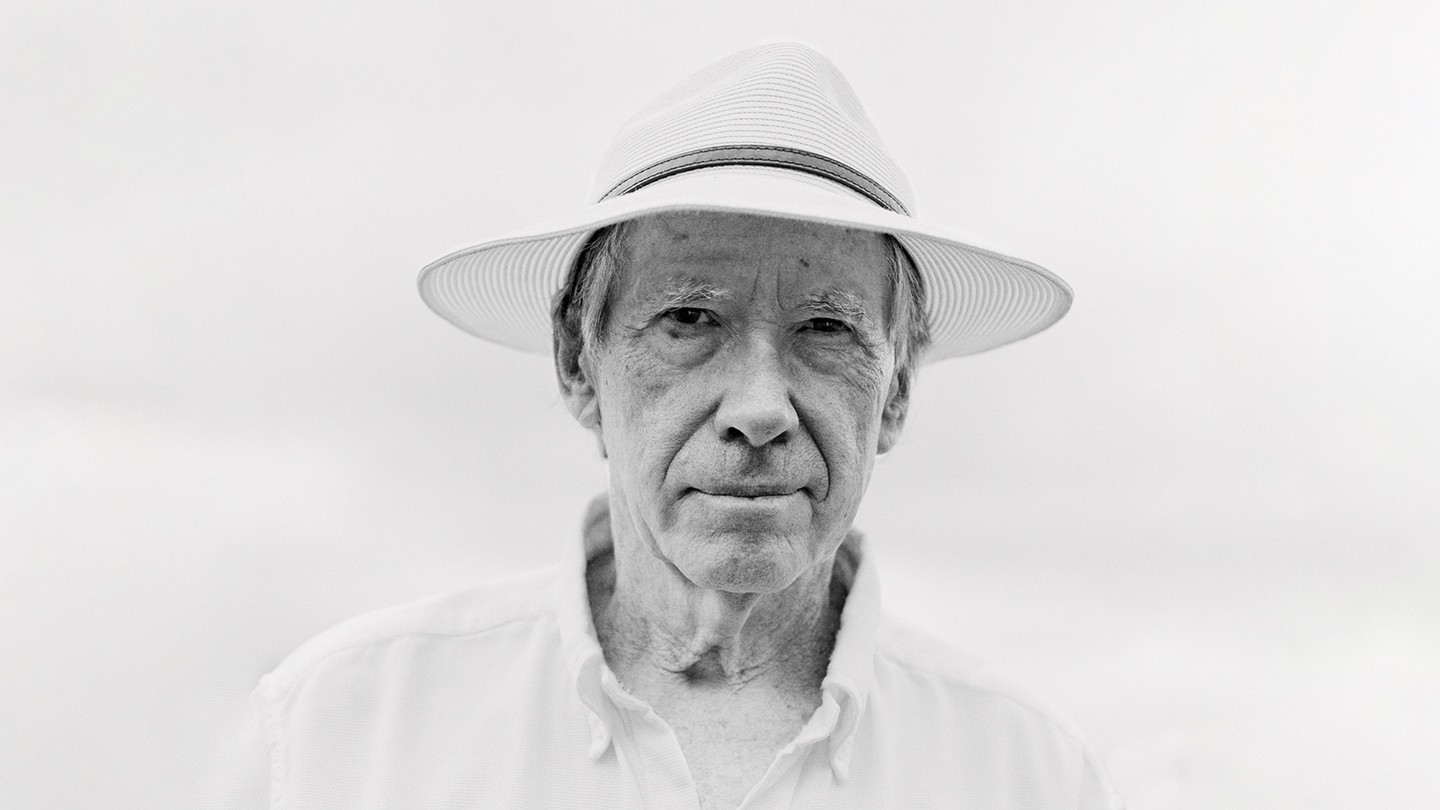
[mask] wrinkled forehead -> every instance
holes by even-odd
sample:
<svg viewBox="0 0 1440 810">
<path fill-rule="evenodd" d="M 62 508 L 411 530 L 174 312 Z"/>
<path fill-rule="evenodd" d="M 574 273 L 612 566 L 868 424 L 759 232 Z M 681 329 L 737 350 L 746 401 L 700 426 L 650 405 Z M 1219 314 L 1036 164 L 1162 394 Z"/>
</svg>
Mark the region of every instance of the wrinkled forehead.
<svg viewBox="0 0 1440 810">
<path fill-rule="evenodd" d="M 886 318 L 891 287 L 891 248 L 882 234 L 818 223 L 756 215 L 720 212 L 675 212 L 648 216 L 629 223 L 625 229 L 620 276 L 616 287 L 622 299 L 654 295 L 658 287 L 707 287 L 739 298 L 763 296 L 784 301 L 824 297 L 865 305 L 877 318 Z"/>
</svg>

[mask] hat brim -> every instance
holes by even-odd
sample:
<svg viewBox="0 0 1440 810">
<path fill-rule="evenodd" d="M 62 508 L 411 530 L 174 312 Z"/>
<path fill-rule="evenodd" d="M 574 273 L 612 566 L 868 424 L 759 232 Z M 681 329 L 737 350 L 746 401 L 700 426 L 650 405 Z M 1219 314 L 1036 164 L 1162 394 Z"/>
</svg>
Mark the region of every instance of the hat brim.
<svg viewBox="0 0 1440 810">
<path fill-rule="evenodd" d="M 1068 311 L 1074 295 L 1066 282 L 1038 265 L 964 243 L 916 219 L 884 209 L 857 194 L 818 177 L 787 170 L 736 166 L 677 174 L 625 195 L 595 203 L 568 217 L 456 251 L 422 268 L 418 281 L 421 297 L 435 313 L 475 336 L 530 353 L 552 353 L 551 302 L 590 235 L 598 228 L 646 215 L 676 211 L 715 211 L 788 218 L 894 235 L 910 253 L 925 284 L 932 342 L 921 361 L 925 363 L 982 352 L 1028 337 L 1052 325 Z"/>
</svg>

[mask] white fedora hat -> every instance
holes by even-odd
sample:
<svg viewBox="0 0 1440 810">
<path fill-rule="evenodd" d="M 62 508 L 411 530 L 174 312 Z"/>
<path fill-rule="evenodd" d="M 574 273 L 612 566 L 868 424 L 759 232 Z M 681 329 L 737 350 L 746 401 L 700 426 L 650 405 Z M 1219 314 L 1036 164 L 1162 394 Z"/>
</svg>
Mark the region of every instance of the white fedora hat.
<svg viewBox="0 0 1440 810">
<path fill-rule="evenodd" d="M 491 341 L 530 352 L 548 354 L 552 344 L 550 304 L 592 232 L 603 226 L 649 214 L 680 210 L 734 212 L 797 219 L 891 234 L 906 248 L 923 278 L 933 341 L 923 362 L 982 352 L 1026 337 L 1049 327 L 1067 312 L 1073 296 L 1067 283 L 1040 266 L 968 244 L 915 218 L 909 183 L 882 143 L 846 80 L 826 58 L 804 45 L 779 43 L 750 48 L 705 68 L 655 100 L 622 128 L 602 162 L 586 206 L 567 217 L 454 252 L 424 267 L 419 278 L 420 295 L 431 309 L 463 330 Z"/>
</svg>

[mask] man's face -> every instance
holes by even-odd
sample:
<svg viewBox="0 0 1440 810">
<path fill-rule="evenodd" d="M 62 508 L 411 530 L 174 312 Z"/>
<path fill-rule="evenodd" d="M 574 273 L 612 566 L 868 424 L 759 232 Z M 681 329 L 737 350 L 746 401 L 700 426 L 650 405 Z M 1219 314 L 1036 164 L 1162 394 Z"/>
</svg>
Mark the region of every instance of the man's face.
<svg viewBox="0 0 1440 810">
<path fill-rule="evenodd" d="M 904 411 L 894 383 L 894 347 L 887 337 L 889 249 L 879 236 L 828 226 L 737 214 L 689 213 L 651 216 L 634 224 L 612 295 L 605 340 L 585 363 L 597 397 L 599 429 L 611 466 L 612 495 L 643 543 L 698 586 L 738 592 L 777 592 L 836 550 L 859 507 L 876 454 L 894 443 Z"/>
</svg>

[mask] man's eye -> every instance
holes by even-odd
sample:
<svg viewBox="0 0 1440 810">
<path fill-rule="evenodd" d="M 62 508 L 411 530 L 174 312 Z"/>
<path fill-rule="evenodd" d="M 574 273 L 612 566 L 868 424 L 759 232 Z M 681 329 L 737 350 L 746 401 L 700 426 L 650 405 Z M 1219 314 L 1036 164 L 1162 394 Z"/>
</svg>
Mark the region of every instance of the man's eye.
<svg viewBox="0 0 1440 810">
<path fill-rule="evenodd" d="M 697 308 L 690 308 L 678 308 L 667 313 L 670 318 L 676 322 L 683 325 L 698 325 L 707 320 L 708 314 L 705 310 Z"/>
<path fill-rule="evenodd" d="M 825 333 L 835 333 L 847 331 L 849 327 L 842 321 L 831 318 L 813 318 L 808 321 L 807 325 L 810 330 Z"/>
</svg>

